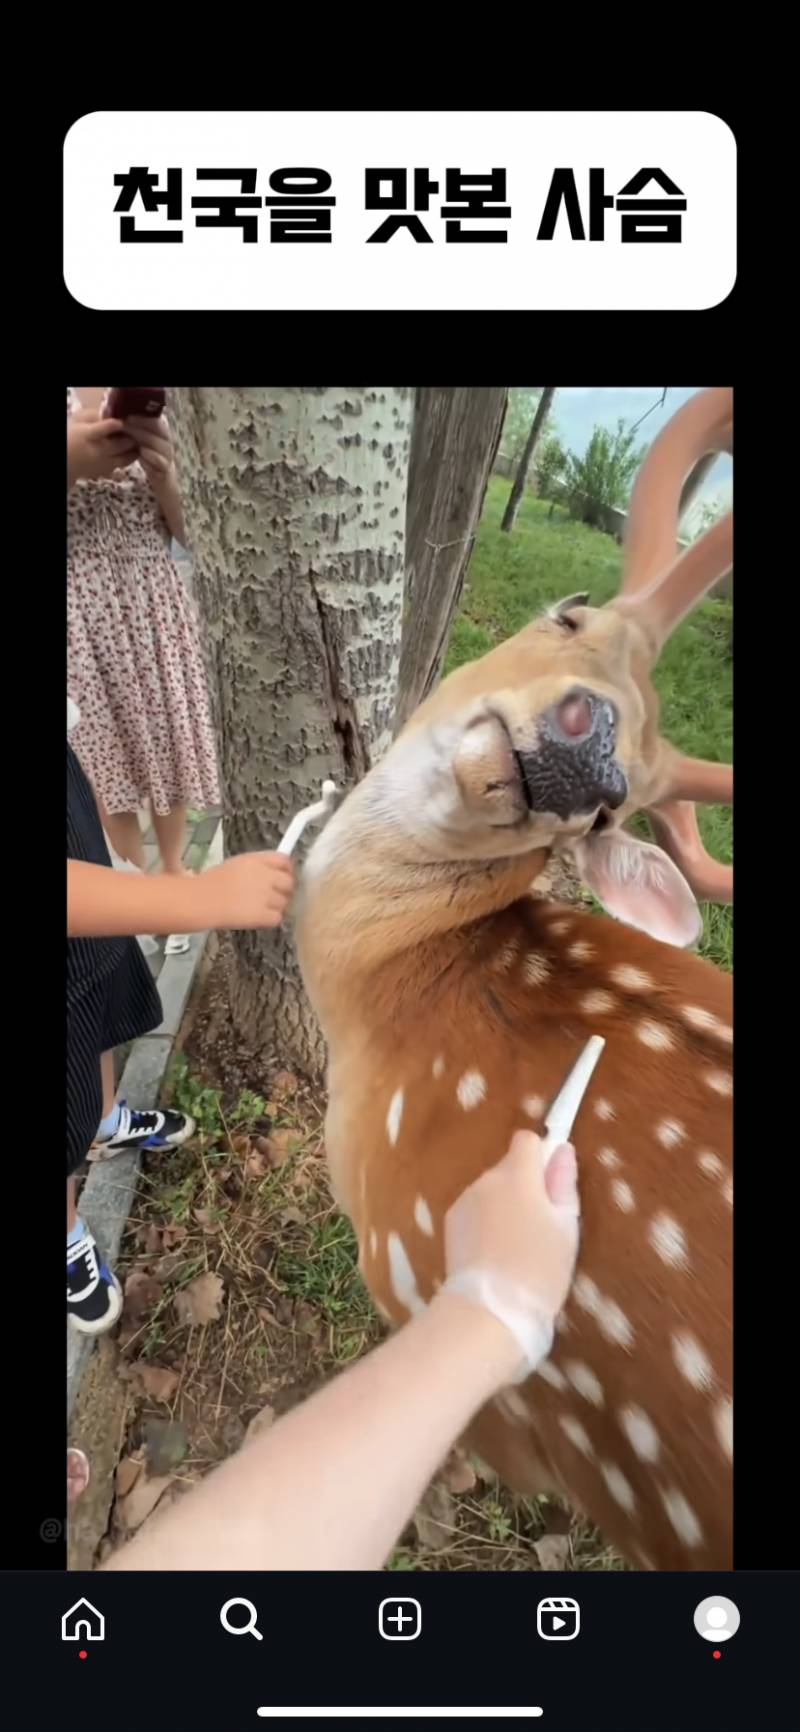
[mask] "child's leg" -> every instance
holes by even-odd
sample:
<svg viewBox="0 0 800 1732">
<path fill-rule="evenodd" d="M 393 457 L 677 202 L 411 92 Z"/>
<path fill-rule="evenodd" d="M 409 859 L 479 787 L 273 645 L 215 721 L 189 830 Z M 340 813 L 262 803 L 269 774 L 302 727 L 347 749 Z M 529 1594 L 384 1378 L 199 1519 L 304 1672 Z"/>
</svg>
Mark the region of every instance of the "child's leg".
<svg viewBox="0 0 800 1732">
<path fill-rule="evenodd" d="M 187 820 L 187 806 L 175 806 L 169 813 L 160 816 L 153 808 L 152 816 L 164 870 L 170 873 L 179 874 L 187 869 L 182 865 L 182 856 L 186 842 Z"/>
<path fill-rule="evenodd" d="M 110 814 L 105 808 L 102 802 L 98 801 L 104 828 L 117 855 L 123 860 L 129 861 L 141 870 L 146 870 L 146 860 L 143 841 L 137 812 Z"/>
</svg>

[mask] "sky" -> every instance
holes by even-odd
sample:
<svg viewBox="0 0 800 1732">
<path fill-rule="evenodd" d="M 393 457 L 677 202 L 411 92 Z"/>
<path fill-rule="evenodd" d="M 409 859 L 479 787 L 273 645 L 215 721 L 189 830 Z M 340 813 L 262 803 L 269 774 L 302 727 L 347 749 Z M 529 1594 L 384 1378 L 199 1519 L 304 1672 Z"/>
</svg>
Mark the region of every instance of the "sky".
<svg viewBox="0 0 800 1732">
<path fill-rule="evenodd" d="M 559 387 L 554 401 L 553 425 L 565 446 L 580 455 L 584 453 L 594 427 L 597 423 L 613 431 L 620 417 L 631 426 L 660 399 L 663 387 Z M 729 504 L 732 494 L 732 461 L 729 455 L 721 454 L 709 472 L 699 493 L 697 503 Z M 678 408 L 698 391 L 700 387 L 668 388 L 664 408 L 653 408 L 638 430 L 642 443 L 650 442 Z"/>
</svg>

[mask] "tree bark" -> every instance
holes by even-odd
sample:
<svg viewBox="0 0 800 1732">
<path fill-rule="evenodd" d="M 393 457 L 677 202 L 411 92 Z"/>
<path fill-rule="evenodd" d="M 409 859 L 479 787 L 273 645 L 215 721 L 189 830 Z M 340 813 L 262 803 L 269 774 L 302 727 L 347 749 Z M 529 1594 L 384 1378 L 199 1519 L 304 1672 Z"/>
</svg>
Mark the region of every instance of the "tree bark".
<svg viewBox="0 0 800 1732">
<path fill-rule="evenodd" d="M 490 474 L 499 444 L 507 402 L 508 387 L 419 388 L 416 394 L 409 473 L 406 554 L 406 579 L 399 684 L 395 724 L 395 734 L 436 683 L 440 674 L 454 614 L 460 597 Z"/>
<path fill-rule="evenodd" d="M 501 530 L 508 532 L 512 529 L 526 482 L 532 459 L 556 390 L 552 387 L 544 387 L 538 404 L 526 445 L 520 460 L 512 489 L 501 524 Z"/>
<path fill-rule="evenodd" d="M 199 611 L 205 624 L 225 802 L 226 853 L 274 848 L 295 811 L 318 798 L 322 780 L 330 775 L 343 790 L 361 778 L 391 742 L 400 653 L 403 600 L 405 517 L 412 388 L 175 388 L 169 408 Z M 320 1076 L 324 1060 L 323 1044 L 303 991 L 290 931 L 235 933 L 229 987 L 231 1018 L 242 1049 L 262 1063 L 276 1054 L 309 1076 Z"/>
</svg>

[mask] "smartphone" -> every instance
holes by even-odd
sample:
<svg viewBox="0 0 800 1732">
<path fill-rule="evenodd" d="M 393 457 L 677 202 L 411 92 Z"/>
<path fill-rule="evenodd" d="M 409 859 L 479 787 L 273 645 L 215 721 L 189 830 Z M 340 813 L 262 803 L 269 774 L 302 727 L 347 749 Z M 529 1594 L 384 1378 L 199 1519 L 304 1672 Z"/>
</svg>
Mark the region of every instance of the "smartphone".
<svg viewBox="0 0 800 1732">
<path fill-rule="evenodd" d="M 124 420 L 131 416 L 157 418 L 164 412 L 166 397 L 165 388 L 116 387 L 110 389 L 103 413 L 105 418 Z"/>
</svg>

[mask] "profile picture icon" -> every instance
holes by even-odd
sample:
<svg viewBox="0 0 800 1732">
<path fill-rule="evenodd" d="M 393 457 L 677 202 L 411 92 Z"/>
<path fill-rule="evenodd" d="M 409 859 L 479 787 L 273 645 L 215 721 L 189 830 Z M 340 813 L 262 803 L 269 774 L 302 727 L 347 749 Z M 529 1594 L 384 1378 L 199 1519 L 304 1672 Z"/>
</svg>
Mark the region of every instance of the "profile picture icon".
<svg viewBox="0 0 800 1732">
<path fill-rule="evenodd" d="M 702 1600 L 694 1610 L 694 1624 L 698 1634 L 706 1640 L 717 1645 L 730 1639 L 737 1632 L 740 1622 L 739 1610 L 733 1601 L 721 1596 L 714 1595 Z"/>
</svg>

